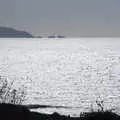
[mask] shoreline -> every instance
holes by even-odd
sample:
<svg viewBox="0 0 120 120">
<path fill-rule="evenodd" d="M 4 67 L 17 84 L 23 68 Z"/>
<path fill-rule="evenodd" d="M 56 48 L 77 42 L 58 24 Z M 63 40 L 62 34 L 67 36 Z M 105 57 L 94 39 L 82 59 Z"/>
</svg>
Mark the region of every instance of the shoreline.
<svg viewBox="0 0 120 120">
<path fill-rule="evenodd" d="M 111 111 L 100 111 L 102 110 L 88 112 L 84 112 L 80 113 L 80 116 L 78 117 L 72 117 L 69 115 L 62 115 L 56 112 L 52 113 L 53 114 L 48 114 L 36 112 L 30 111 L 30 109 L 29 109 L 23 105 L 19 105 L 11 104 L 1 103 L 0 106 L 0 113 L 1 117 L 5 120 L 17 120 L 15 119 L 20 120 L 120 120 L 120 116 L 117 114 Z"/>
</svg>

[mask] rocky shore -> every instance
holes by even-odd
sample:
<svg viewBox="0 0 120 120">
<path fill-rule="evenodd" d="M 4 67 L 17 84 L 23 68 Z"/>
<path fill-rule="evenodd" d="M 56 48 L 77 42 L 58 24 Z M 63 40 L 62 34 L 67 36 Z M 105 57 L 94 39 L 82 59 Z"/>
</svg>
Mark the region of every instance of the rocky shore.
<svg viewBox="0 0 120 120">
<path fill-rule="evenodd" d="M 120 116 L 115 113 L 114 113 L 110 111 L 99 111 L 95 112 L 83 113 L 80 114 L 80 117 L 71 117 L 70 115 L 66 116 L 65 115 L 61 115 L 55 112 L 56 113 L 50 114 L 46 114 L 35 112 L 30 111 L 28 108 L 22 105 L 17 105 L 9 104 L 1 103 L 0 106 L 0 112 L 1 120 L 120 120 Z"/>
</svg>

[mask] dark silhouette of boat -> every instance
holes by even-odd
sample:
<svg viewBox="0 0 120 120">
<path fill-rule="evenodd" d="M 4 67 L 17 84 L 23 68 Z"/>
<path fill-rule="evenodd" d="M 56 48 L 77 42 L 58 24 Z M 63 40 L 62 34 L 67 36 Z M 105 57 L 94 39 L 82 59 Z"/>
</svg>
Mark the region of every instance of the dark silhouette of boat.
<svg viewBox="0 0 120 120">
<path fill-rule="evenodd" d="M 52 36 L 48 36 L 48 38 L 56 38 L 56 36 L 50 35 Z"/>
<path fill-rule="evenodd" d="M 65 36 L 58 35 L 57 38 L 65 38 Z"/>
<path fill-rule="evenodd" d="M 65 36 L 60 35 L 56 35 L 53 33 L 54 34 L 47 37 L 50 38 L 65 38 Z"/>
</svg>

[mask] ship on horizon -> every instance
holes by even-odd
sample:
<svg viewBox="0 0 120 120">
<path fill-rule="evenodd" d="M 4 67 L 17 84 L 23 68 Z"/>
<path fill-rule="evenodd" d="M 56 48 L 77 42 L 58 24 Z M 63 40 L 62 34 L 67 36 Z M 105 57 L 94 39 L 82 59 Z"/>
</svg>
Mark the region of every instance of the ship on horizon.
<svg viewBox="0 0 120 120">
<path fill-rule="evenodd" d="M 50 38 L 65 38 L 67 37 L 59 34 L 58 35 L 54 33 L 51 35 L 47 37 Z"/>
</svg>

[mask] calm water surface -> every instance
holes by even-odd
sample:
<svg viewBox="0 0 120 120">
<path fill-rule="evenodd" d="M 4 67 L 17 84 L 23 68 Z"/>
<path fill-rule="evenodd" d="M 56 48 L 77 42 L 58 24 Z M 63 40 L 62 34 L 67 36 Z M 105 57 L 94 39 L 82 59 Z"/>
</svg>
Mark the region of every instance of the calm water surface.
<svg viewBox="0 0 120 120">
<path fill-rule="evenodd" d="M 26 100 L 24 104 L 28 103 L 31 104 L 37 104 L 59 106 L 65 106 L 69 108 L 55 108 L 37 109 L 37 111 L 49 113 L 56 112 L 63 114 L 70 114 L 76 116 L 80 114 L 80 112 L 86 111 L 90 111 L 91 107 L 95 110 L 99 108 L 96 104 L 96 100 L 100 101 L 104 101 L 104 109 L 114 109 L 116 113 L 120 113 L 120 38 L 81 38 L 59 39 L 47 39 L 0 39 L 0 75 L 6 77 L 10 81 L 14 80 L 14 87 L 18 88 L 19 87 L 25 86 L 27 93 Z"/>
</svg>

